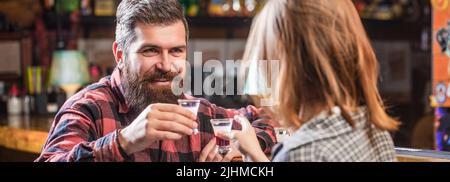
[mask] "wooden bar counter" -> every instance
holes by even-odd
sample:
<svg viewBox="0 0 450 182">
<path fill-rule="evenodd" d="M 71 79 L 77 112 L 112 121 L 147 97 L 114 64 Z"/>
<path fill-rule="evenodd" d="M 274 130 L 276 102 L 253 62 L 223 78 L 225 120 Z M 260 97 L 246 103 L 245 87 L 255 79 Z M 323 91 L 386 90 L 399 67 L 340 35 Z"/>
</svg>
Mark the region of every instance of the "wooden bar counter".
<svg viewBox="0 0 450 182">
<path fill-rule="evenodd" d="M 12 115 L 7 116 L 3 115 L 0 115 L 0 147 L 29 153 L 38 154 L 40 153 L 48 135 L 48 132 L 51 126 L 53 120 L 53 116 L 34 116 Z"/>
</svg>

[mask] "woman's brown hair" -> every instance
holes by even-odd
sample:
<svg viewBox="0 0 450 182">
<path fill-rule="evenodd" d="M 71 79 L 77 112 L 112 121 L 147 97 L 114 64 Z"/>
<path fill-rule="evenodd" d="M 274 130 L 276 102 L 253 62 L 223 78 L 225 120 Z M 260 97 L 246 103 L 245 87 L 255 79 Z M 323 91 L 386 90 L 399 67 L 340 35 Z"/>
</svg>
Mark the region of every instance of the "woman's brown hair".
<svg viewBox="0 0 450 182">
<path fill-rule="evenodd" d="M 399 122 L 387 114 L 377 87 L 377 81 L 379 74 L 378 62 L 358 14 L 351 0 L 269 0 L 262 11 L 254 20 L 244 56 L 244 60 L 280 60 L 280 73 L 275 87 L 276 91 L 274 96 L 278 102 L 276 111 L 283 122 L 282 125 L 297 128 L 324 110 L 330 111 L 334 106 L 340 107 L 342 115 L 350 124 L 354 125 L 349 113 L 356 111 L 362 105 L 366 105 L 369 119 L 374 125 L 381 129 L 394 130 L 398 128 Z"/>
</svg>

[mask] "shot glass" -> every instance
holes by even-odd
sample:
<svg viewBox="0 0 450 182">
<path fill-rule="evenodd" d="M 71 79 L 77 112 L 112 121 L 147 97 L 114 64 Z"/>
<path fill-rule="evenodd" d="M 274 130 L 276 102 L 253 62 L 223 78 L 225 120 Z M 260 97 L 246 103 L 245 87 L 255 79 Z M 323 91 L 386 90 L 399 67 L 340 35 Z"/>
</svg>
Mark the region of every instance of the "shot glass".
<svg viewBox="0 0 450 182">
<path fill-rule="evenodd" d="M 229 152 L 231 151 L 230 142 L 231 141 L 218 137 L 217 138 L 217 133 L 221 132 L 223 133 L 227 133 L 231 132 L 233 120 L 232 118 L 227 118 L 225 119 L 211 119 L 210 121 L 212 125 L 216 138 L 217 152 L 221 155 L 225 155 Z"/>
<path fill-rule="evenodd" d="M 179 99 L 178 102 L 179 105 L 184 108 L 190 111 L 197 116 L 198 111 L 200 103 L 200 100 L 191 100 L 183 99 Z M 197 134 L 199 132 L 197 128 L 193 130 L 194 134 Z"/>
</svg>

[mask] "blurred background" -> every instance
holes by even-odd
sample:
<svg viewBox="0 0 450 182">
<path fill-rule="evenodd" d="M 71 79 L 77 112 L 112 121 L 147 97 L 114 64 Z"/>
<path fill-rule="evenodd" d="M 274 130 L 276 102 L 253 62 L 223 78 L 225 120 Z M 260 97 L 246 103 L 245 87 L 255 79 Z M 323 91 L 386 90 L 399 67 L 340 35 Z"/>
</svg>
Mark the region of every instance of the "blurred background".
<svg viewBox="0 0 450 182">
<path fill-rule="evenodd" d="M 120 0 L 0 0 L 0 161 L 30 161 L 37 157 L 44 143 L 54 115 L 67 97 L 87 85 L 111 73 L 115 66 L 111 47 L 114 40 L 115 22 L 115 11 Z M 441 150 L 446 149 L 437 145 L 437 130 L 440 120 L 434 114 L 435 110 L 432 105 L 433 85 L 432 51 L 433 29 L 432 4 L 447 2 L 442 0 L 354 0 L 355 5 L 360 14 L 380 63 L 381 76 L 379 85 L 390 114 L 400 119 L 403 123 L 399 131 L 392 133 L 396 146 L 401 147 Z M 265 0 L 180 0 L 184 7 L 190 28 L 189 61 L 193 62 L 193 51 L 203 51 L 203 60 L 237 60 L 242 57 L 253 16 L 264 6 Z M 213 96 L 195 95 L 207 99 L 221 106 L 232 108 L 238 108 L 252 103 L 248 96 Z M 225 77 L 236 77 L 225 70 Z"/>
</svg>

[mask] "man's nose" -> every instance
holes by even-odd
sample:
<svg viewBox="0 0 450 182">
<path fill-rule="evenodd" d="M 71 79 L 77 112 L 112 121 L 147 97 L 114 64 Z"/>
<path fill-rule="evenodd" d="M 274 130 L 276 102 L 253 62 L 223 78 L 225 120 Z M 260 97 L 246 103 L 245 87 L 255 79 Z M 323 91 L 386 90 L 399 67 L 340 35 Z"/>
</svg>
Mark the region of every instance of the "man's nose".
<svg viewBox="0 0 450 182">
<path fill-rule="evenodd" d="M 172 71 L 172 64 L 170 60 L 169 61 L 169 56 L 168 52 L 164 52 L 161 57 L 161 61 L 157 64 L 157 68 L 161 70 L 162 71 L 167 72 Z"/>
</svg>

